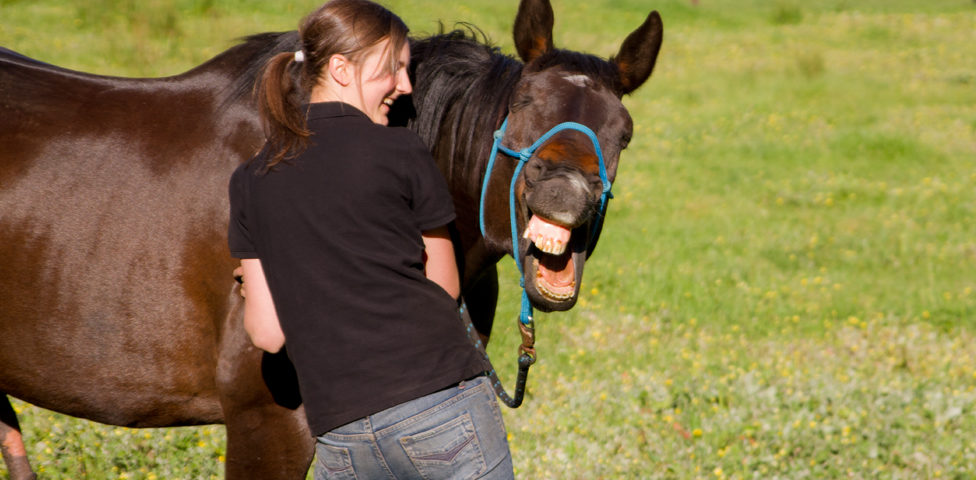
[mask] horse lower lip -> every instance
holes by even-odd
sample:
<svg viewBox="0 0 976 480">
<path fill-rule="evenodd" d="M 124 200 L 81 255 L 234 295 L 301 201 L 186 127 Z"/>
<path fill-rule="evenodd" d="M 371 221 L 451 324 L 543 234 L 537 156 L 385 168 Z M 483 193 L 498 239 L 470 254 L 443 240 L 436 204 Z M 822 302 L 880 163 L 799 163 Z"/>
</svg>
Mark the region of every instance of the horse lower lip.
<svg viewBox="0 0 976 480">
<path fill-rule="evenodd" d="M 534 286 L 538 292 L 549 300 L 557 302 L 563 302 L 574 298 L 576 285 L 575 276 L 575 267 L 571 258 L 572 254 L 565 254 L 570 258 L 565 258 L 566 266 L 558 271 L 550 269 L 544 265 L 545 261 L 541 261 L 538 257 L 533 258 L 532 263 L 535 270 Z"/>
</svg>

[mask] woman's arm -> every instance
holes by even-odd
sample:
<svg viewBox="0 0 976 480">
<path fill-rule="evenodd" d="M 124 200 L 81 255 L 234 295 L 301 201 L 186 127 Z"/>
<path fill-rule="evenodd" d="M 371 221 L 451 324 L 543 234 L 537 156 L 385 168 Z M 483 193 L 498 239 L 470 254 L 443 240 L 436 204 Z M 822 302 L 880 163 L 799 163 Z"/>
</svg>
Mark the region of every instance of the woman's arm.
<svg viewBox="0 0 976 480">
<path fill-rule="evenodd" d="M 244 327 L 252 342 L 256 347 L 271 353 L 276 353 L 281 349 L 285 341 L 262 266 L 259 259 L 242 259 L 243 281 L 242 288 L 246 288 L 246 294 L 244 320 Z"/>
<path fill-rule="evenodd" d="M 429 231 L 422 232 L 422 236 L 425 247 L 425 271 L 427 278 L 441 286 L 451 296 L 456 299 L 460 297 L 460 288 L 459 275 L 452 243 L 447 226 L 443 226 Z"/>
</svg>

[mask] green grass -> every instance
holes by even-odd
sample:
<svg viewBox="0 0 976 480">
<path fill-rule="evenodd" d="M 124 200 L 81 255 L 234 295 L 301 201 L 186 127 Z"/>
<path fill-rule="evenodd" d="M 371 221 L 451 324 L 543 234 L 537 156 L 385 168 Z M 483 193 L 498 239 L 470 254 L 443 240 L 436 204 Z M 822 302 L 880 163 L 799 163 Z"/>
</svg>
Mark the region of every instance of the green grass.
<svg viewBox="0 0 976 480">
<path fill-rule="evenodd" d="M 976 471 L 976 321 L 976 31 L 976 4 L 967 0 L 871 0 L 769 1 L 667 0 L 654 3 L 665 23 L 665 43 L 651 82 L 625 101 L 635 120 L 635 138 L 623 156 L 609 216 L 599 247 L 586 268 L 582 299 L 572 312 L 537 316 L 539 363 L 532 371 L 525 406 L 504 412 L 518 477 L 572 479 L 617 478 L 973 478 Z M 177 74 L 209 58 L 250 32 L 290 29 L 316 2 L 289 3 L 172 0 L 62 2 L 0 0 L 0 45 L 64 66 L 105 74 L 149 76 Z M 219 478 L 223 445 L 221 427 L 129 431 L 75 420 L 18 403 L 33 464 L 48 478 Z M 647 2 L 634 0 L 556 1 L 556 45 L 610 56 L 647 14 Z M 437 31 L 437 20 L 475 22 L 508 53 L 515 2 L 407 0 L 389 3 L 418 34 Z M 490 353 L 507 381 L 514 380 L 518 284 L 510 259 L 502 260 L 502 298 Z"/>
</svg>

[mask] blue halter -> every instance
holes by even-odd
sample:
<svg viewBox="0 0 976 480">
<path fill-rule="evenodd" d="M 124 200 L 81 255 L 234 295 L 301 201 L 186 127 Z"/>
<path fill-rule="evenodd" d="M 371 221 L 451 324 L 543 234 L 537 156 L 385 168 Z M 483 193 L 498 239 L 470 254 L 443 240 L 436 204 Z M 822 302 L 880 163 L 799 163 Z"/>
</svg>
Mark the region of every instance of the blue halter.
<svg viewBox="0 0 976 480">
<path fill-rule="evenodd" d="M 584 125 L 574 122 L 563 122 L 550 129 L 530 146 L 520 151 L 516 151 L 501 145 L 501 141 L 507 129 L 508 117 L 507 116 L 500 128 L 493 134 L 494 140 L 486 170 L 481 193 L 479 213 L 480 228 L 483 237 L 487 237 L 485 223 L 485 200 L 488 183 L 497 155 L 499 151 L 519 160 L 511 179 L 509 201 L 513 254 L 514 259 L 520 273 L 520 285 L 523 290 L 521 311 L 519 320 L 524 325 L 530 325 L 532 321 L 532 307 L 525 289 L 525 276 L 519 256 L 519 238 L 517 228 L 515 202 L 515 188 L 519 173 L 538 148 L 558 132 L 565 130 L 574 130 L 584 133 L 592 142 L 599 161 L 599 174 L 603 186 L 597 218 L 590 233 L 590 241 L 592 241 L 600 229 L 606 211 L 608 199 L 613 198 L 611 191 L 611 184 L 608 179 L 604 160 L 598 139 L 594 132 Z"/>
</svg>

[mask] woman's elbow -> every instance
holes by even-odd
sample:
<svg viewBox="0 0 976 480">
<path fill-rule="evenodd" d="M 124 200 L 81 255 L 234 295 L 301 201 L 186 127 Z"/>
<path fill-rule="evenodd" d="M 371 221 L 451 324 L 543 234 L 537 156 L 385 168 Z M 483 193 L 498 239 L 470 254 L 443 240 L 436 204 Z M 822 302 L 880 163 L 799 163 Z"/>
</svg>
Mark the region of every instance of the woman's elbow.
<svg viewBox="0 0 976 480">
<path fill-rule="evenodd" d="M 251 341 L 254 346 L 269 353 L 278 353 L 284 345 L 285 341 L 283 334 L 279 332 L 266 329 L 259 329 L 251 328 L 246 330 Z"/>
<path fill-rule="evenodd" d="M 460 289 L 460 285 L 456 275 L 448 280 L 437 282 L 452 298 L 456 299 L 460 298 L 461 293 Z"/>
</svg>

